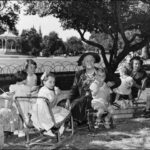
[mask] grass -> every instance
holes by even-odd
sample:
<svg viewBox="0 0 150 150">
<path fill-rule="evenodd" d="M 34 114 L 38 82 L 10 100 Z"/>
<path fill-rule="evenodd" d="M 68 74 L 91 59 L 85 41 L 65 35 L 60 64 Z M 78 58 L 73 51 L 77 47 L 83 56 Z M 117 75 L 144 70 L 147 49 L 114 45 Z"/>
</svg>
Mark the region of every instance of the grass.
<svg viewBox="0 0 150 150">
<path fill-rule="evenodd" d="M 101 149 L 105 150 L 118 149 L 140 149 L 138 150 L 145 149 L 150 149 L 150 128 L 149 121 L 150 123 L 150 118 L 141 118 L 141 111 L 136 111 L 136 116 L 133 118 L 114 120 L 114 128 L 109 130 L 103 128 L 90 132 L 87 127 L 78 128 L 75 130 L 75 134 L 70 138 L 68 138 L 66 142 L 65 140 L 59 147 L 57 147 L 58 150 L 67 149 L 71 149 L 75 150 L 82 149 Z M 12 135 L 7 138 L 7 144 L 5 144 L 4 149 L 18 149 L 18 150 L 22 149 L 26 149 L 25 146 L 25 139 L 23 138 L 19 138 L 16 136 Z M 49 146 L 34 146 L 30 149 L 40 149 L 47 150 L 52 148 Z M 146 95 L 142 98 L 146 99 Z M 54 138 L 52 141 L 54 142 Z"/>
<path fill-rule="evenodd" d="M 62 143 L 63 144 L 56 148 L 59 150 L 64 149 L 76 149 L 74 150 L 81 149 L 150 149 L 150 125 L 149 127 L 150 118 L 142 118 L 138 117 L 138 118 L 127 119 L 123 119 L 117 120 L 114 122 L 115 126 L 113 129 L 108 130 L 103 128 L 90 132 L 87 127 L 81 128 L 77 128 L 74 135 L 66 141 Z M 4 149 L 26 149 L 25 146 L 25 142 L 24 138 L 19 138 L 13 135 L 8 137 L 7 141 L 7 145 L 4 146 Z M 50 146 L 34 146 L 30 149 L 41 149 L 45 150 L 50 149 Z M 53 141 L 54 143 L 54 138 Z"/>
</svg>

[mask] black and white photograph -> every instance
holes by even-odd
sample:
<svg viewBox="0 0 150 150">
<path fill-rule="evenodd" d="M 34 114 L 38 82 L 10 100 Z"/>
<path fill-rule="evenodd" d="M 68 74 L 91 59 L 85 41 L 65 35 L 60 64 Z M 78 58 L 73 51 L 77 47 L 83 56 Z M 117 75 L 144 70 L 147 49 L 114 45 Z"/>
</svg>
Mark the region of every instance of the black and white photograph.
<svg viewBox="0 0 150 150">
<path fill-rule="evenodd" d="M 150 0 L 0 0 L 0 149 L 5 150 L 67 150 L 94 150 L 132 149 L 139 150 L 150 149 Z"/>
</svg>

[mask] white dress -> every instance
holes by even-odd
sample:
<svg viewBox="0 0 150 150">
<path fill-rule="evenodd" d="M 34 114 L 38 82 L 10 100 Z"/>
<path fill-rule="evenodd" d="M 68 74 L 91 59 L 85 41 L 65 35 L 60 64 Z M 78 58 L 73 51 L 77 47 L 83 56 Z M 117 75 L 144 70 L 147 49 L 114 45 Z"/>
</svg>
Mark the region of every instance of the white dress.
<svg viewBox="0 0 150 150">
<path fill-rule="evenodd" d="M 35 105 L 33 107 L 31 119 L 33 121 L 33 125 L 38 129 L 43 129 L 48 130 L 52 128 L 54 124 L 52 120 L 52 118 L 49 112 L 48 106 L 47 106 L 46 102 L 42 99 L 38 98 Z M 54 115 L 55 120 L 56 122 L 60 122 L 68 115 L 69 111 L 66 109 L 62 107 L 58 106 L 54 106 L 52 109 L 52 111 Z M 48 98 L 50 102 L 53 102 L 55 99 L 56 101 L 57 95 L 55 95 L 55 91 L 51 90 L 44 86 L 39 90 L 38 97 L 43 97 Z M 55 87 L 54 89 L 56 90 L 57 88 Z"/>
<path fill-rule="evenodd" d="M 97 110 L 101 109 L 105 111 L 107 111 L 109 106 L 110 94 L 110 89 L 105 82 L 102 87 L 99 87 L 98 92 L 98 94 L 94 96 L 93 97 L 92 101 L 91 102 L 94 109 Z"/>
<path fill-rule="evenodd" d="M 130 95 L 131 93 L 131 88 L 133 84 L 133 78 L 129 76 L 125 75 L 123 75 L 119 78 L 121 79 L 121 84 L 118 88 L 114 89 L 115 92 L 122 95 Z"/>
<path fill-rule="evenodd" d="M 30 93 L 30 87 L 24 84 L 12 84 L 14 85 L 10 85 L 9 90 L 11 92 L 15 92 L 14 97 L 15 100 L 15 97 L 20 96 L 25 96 L 26 98 Z M 28 98 L 25 100 L 27 101 L 19 101 L 22 111 L 25 116 L 26 117 L 27 117 L 29 112 L 30 112 L 32 107 L 30 102 Z"/>
</svg>

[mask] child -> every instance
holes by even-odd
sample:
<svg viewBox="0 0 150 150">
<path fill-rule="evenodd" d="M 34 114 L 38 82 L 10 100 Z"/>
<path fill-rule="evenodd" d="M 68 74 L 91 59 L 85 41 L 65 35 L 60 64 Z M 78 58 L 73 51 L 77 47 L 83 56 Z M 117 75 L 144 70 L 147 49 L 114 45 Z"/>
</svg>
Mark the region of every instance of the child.
<svg viewBox="0 0 150 150">
<path fill-rule="evenodd" d="M 61 121 L 67 116 L 69 112 L 67 109 L 57 106 L 57 96 L 59 95 L 60 91 L 55 85 L 55 79 L 54 75 L 49 72 L 47 74 L 46 72 L 42 75 L 43 87 L 39 90 L 38 97 L 43 97 L 48 98 L 51 103 L 52 107 L 52 111 L 54 115 L 56 122 L 60 122 Z M 50 115 L 48 107 L 45 101 L 43 101 L 43 99 L 38 98 L 34 107 L 33 108 L 32 117 L 31 115 L 31 119 L 33 123 L 33 124 L 36 128 L 45 130 L 47 131 L 43 133 L 46 135 L 52 136 L 56 136 L 52 133 L 51 128 L 52 128 L 54 124 L 52 120 L 51 115 Z M 64 126 L 61 126 L 59 130 L 60 134 L 62 134 L 64 130 Z"/>
<path fill-rule="evenodd" d="M 134 81 L 132 77 L 128 75 L 128 68 L 126 66 L 122 66 L 122 68 L 120 68 L 119 72 L 120 74 L 121 84 L 118 88 L 114 89 L 114 91 L 117 95 L 116 96 L 116 101 L 120 100 L 121 98 L 129 100 L 131 102 L 132 99 L 131 88 L 133 84 Z M 122 105 L 122 107 L 126 107 L 128 106 L 123 106 L 123 105 L 127 105 L 126 104 L 122 104 Z M 129 105 L 133 105 L 131 103 Z"/>
<path fill-rule="evenodd" d="M 37 67 L 37 65 L 35 61 L 31 59 L 27 59 L 25 69 L 27 73 L 27 75 L 26 84 L 30 87 L 32 91 L 37 91 L 38 90 L 37 83 L 37 77 L 35 73 L 35 71 Z"/>
<path fill-rule="evenodd" d="M 1 120 L 2 122 L 1 124 L 3 127 L 3 131 L 8 132 L 6 133 L 14 132 L 14 127 L 17 122 L 17 114 L 16 109 L 12 104 L 13 101 L 12 98 L 14 94 L 15 93 L 4 92 L 6 93 L 1 94 L 0 97 L 1 101 L 5 102 L 4 103 L 4 107 L 3 105 L 1 109 L 0 107 L 0 115 L 3 119 L 3 121 Z"/>
<path fill-rule="evenodd" d="M 96 79 L 90 86 L 90 88 L 92 96 L 93 99 L 92 99 L 91 103 L 94 110 L 97 110 L 97 114 L 96 125 L 95 127 L 97 128 L 101 121 L 102 116 L 106 113 L 109 112 L 109 108 L 110 92 L 111 92 L 110 89 L 104 81 L 105 78 L 101 76 L 100 72 L 98 72 L 97 75 Z M 108 114 L 104 119 L 105 119 L 105 126 L 106 128 L 110 128 L 109 121 L 110 121 L 110 117 L 111 117 L 109 113 Z"/>
<path fill-rule="evenodd" d="M 13 97 L 15 100 L 15 97 L 20 96 L 27 96 L 31 95 L 31 91 L 30 87 L 26 85 L 26 83 L 27 73 L 23 71 L 17 71 L 14 75 L 16 82 L 16 84 L 14 84 L 10 85 L 9 90 L 10 92 L 14 92 L 14 97 Z M 20 105 L 22 110 L 25 117 L 25 119 L 29 120 L 28 119 L 28 114 L 31 110 L 31 106 L 32 107 L 30 103 L 26 101 L 20 101 Z M 18 132 L 18 136 L 23 136 L 25 135 L 23 131 L 23 125 L 21 124 L 19 128 L 20 128 L 20 131 Z"/>
</svg>

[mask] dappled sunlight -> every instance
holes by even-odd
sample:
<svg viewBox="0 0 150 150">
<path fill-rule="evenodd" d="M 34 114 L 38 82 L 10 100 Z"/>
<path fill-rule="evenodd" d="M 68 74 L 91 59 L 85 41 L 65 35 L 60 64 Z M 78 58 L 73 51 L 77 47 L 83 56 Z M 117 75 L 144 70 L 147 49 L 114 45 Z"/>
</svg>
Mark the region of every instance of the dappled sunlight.
<svg viewBox="0 0 150 150">
<path fill-rule="evenodd" d="M 150 118 L 136 118 L 132 119 L 132 121 L 139 122 L 150 121 Z"/>
<path fill-rule="evenodd" d="M 150 149 L 150 129 L 148 128 L 142 128 L 144 129 L 140 129 L 133 134 L 124 132 L 120 132 L 116 131 L 108 132 L 106 135 L 111 137 L 111 141 L 95 140 L 93 140 L 89 143 L 90 145 L 103 146 L 110 149 L 135 149 L 139 148 Z M 122 137 L 118 140 L 115 140 L 118 138 L 116 137 Z"/>
</svg>

